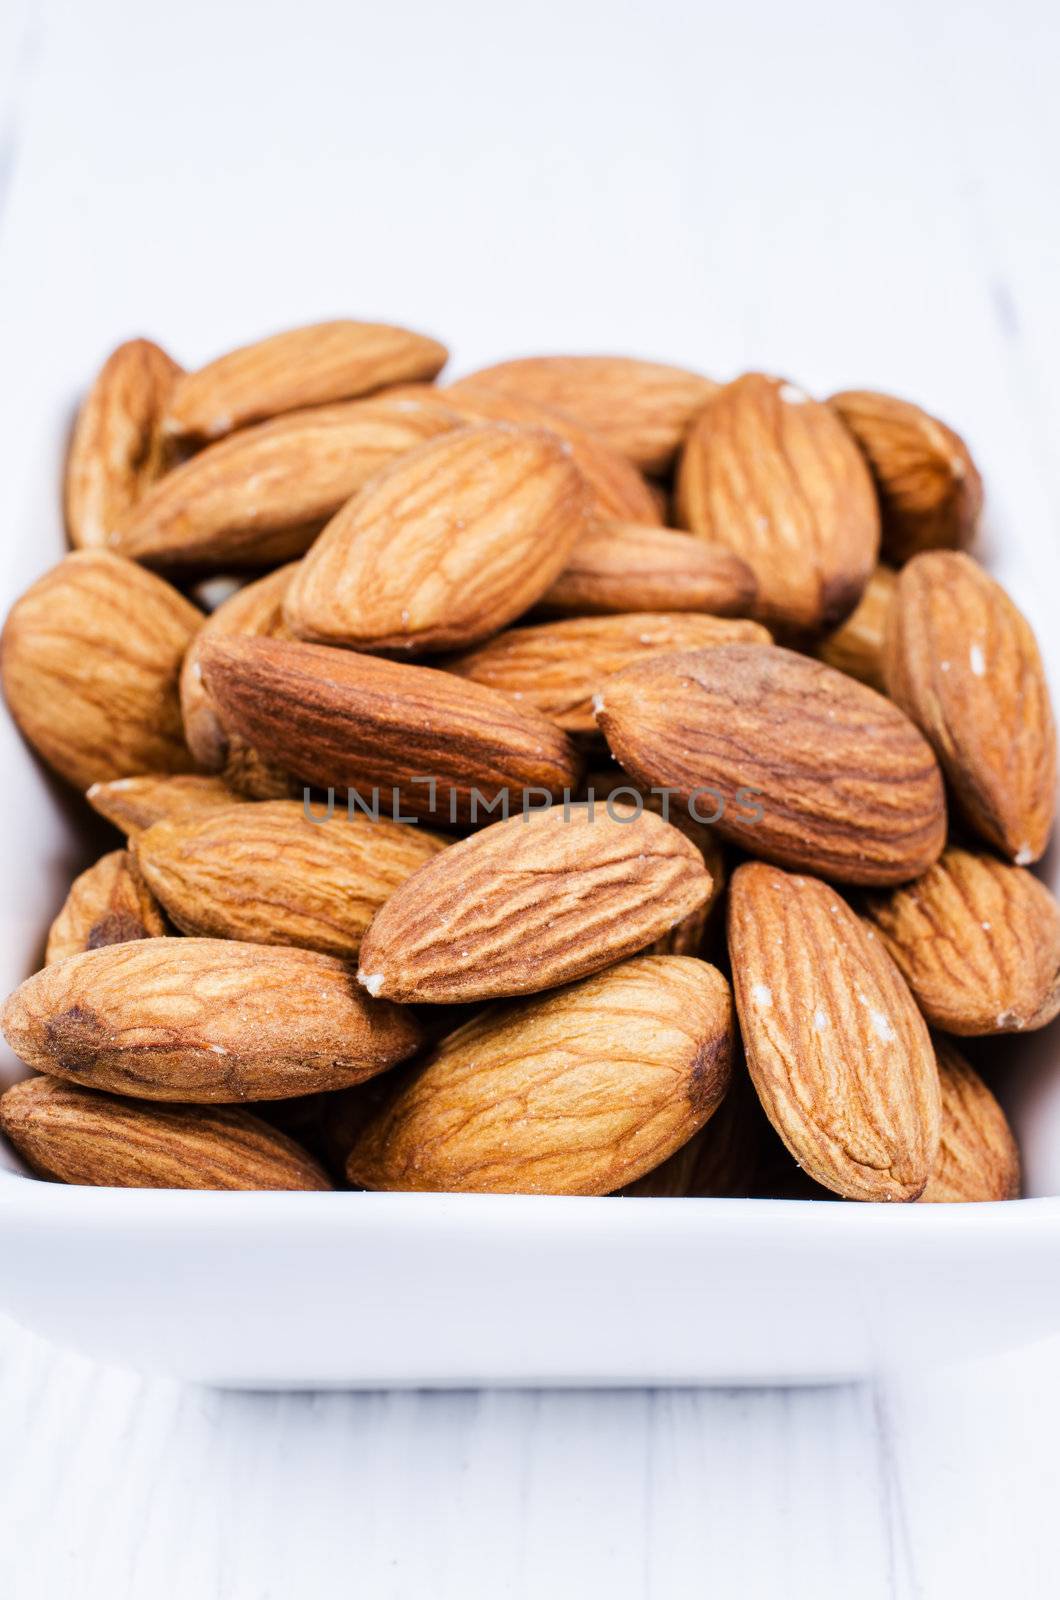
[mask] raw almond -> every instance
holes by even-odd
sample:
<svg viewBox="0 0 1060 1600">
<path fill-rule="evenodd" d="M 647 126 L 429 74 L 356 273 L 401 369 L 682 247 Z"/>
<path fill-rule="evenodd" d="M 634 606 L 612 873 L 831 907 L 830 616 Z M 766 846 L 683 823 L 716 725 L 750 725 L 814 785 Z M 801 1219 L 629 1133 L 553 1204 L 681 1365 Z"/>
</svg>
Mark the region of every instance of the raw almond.
<svg viewBox="0 0 1060 1600">
<path fill-rule="evenodd" d="M 706 1125 L 665 1162 L 619 1192 L 626 1197 L 674 1198 L 689 1197 L 712 1198 L 745 1198 L 754 1196 L 762 1165 L 764 1134 L 774 1139 L 742 1062 L 734 1063 L 730 1085 L 720 1106 Z"/>
<path fill-rule="evenodd" d="M 839 623 L 855 606 L 876 563 L 879 540 L 879 514 L 871 477 L 859 448 L 834 411 L 784 380 L 751 373 L 725 386 L 698 417 L 684 446 L 678 480 L 678 520 L 702 539 L 733 551 L 753 569 L 758 587 L 757 615 L 794 632 L 818 630 Z"/>
<path fill-rule="evenodd" d="M 1060 907 L 1044 885 L 1026 870 L 1003 863 L 992 856 L 951 846 L 922 878 L 885 896 L 871 896 L 866 908 L 927 1018 L 935 1026 L 959 1035 L 993 1034 L 1042 1027 L 1060 1013 Z"/>
<path fill-rule="evenodd" d="M 471 1191 L 600 1195 L 619 1189 L 661 1163 L 705 1124 L 723 1097 L 729 1078 L 733 1031 L 729 986 L 714 968 L 688 957 L 639 957 L 556 993 L 485 1011 L 446 1039 L 359 1134 L 346 1167 L 351 1181 L 370 1189 Z"/>
<path fill-rule="evenodd" d="M 15 1085 L 0 1098 L 0 1127 L 34 1172 L 46 1178 L 72 1184 L 93 1186 L 220 1190 L 327 1190 L 332 1187 L 321 1167 L 294 1142 L 245 1110 L 174 1106 L 165 1110 L 38 1076 Z"/>
<path fill-rule="evenodd" d="M 447 360 L 446 348 L 432 339 L 398 327 L 345 320 L 318 324 L 283 332 L 232 351 L 196 371 L 184 374 L 173 387 L 165 417 L 165 431 L 180 438 L 201 441 L 220 438 L 238 428 L 298 409 L 352 399 L 393 384 L 434 377 Z"/>
<path fill-rule="evenodd" d="M 48 965 L 74 954 L 116 943 L 162 936 L 166 933 L 165 921 L 157 903 L 130 854 L 124 850 L 116 850 L 107 854 L 75 879 L 64 904 L 49 931 L 45 960 Z"/>
<path fill-rule="evenodd" d="M 643 470 L 660 474 L 670 467 L 695 416 L 716 393 L 719 385 L 701 375 L 674 366 L 627 357 L 591 356 L 530 357 L 501 363 L 474 373 L 472 381 L 530 400 L 569 415 Z"/>
<path fill-rule="evenodd" d="M 717 834 L 764 858 L 850 883 L 891 885 L 920 875 L 939 857 L 945 841 L 946 817 L 942 778 L 930 748 L 914 726 L 886 698 L 817 661 L 776 646 L 725 644 L 705 650 L 654 657 L 626 669 L 604 684 L 596 715 L 614 755 L 641 785 L 663 787 L 691 806 L 694 818 L 715 821 Z"/>
<path fill-rule="evenodd" d="M 921 550 L 935 548 L 963 549 L 972 542 L 982 506 L 983 492 L 980 475 L 963 440 L 943 423 L 915 405 L 888 395 L 869 391 L 848 391 L 831 396 L 830 403 L 858 442 L 868 461 L 880 500 L 883 554 L 899 565 Z"/>
<path fill-rule="evenodd" d="M 2 633 L 2 679 L 8 707 L 26 738 L 52 767 L 77 788 L 142 771 L 176 772 L 189 770 L 194 764 L 183 738 L 177 683 L 183 655 L 203 616 L 165 581 L 131 562 L 103 551 L 85 550 L 72 553 L 38 580 L 13 606 Z"/>
<path fill-rule="evenodd" d="M 650 525 L 610 520 L 596 523 L 580 537 L 563 572 L 541 599 L 539 608 L 552 614 L 577 616 L 642 612 L 705 612 L 720 616 L 746 616 L 753 608 L 758 587 L 748 565 L 730 551 L 708 545 L 688 534 Z"/>
<path fill-rule="evenodd" d="M 1055 728 L 1044 671 L 1033 631 L 1004 590 L 971 558 L 958 552 L 934 551 L 915 556 L 901 571 L 888 626 L 885 663 L 888 692 L 922 730 L 934 748 L 957 803 L 971 827 L 1004 855 L 1022 866 L 1038 860 L 1048 844 L 1055 812 L 1057 779 Z"/>
<path fill-rule="evenodd" d="M 494 633 L 535 602 L 562 570 L 576 541 L 589 525 L 588 491 L 565 446 L 554 435 L 501 425 L 460 429 L 418 448 L 375 477 L 330 523 L 291 581 L 283 606 L 287 623 L 293 634 L 312 641 L 375 650 L 437 651 L 465 646 Z"/>
<path fill-rule="evenodd" d="M 735 642 L 771 643 L 767 630 L 754 622 L 681 612 L 673 614 L 635 614 L 571 619 L 505 631 L 474 650 L 447 661 L 448 669 L 532 706 L 569 733 L 596 733 L 593 700 L 609 677 L 631 664 L 674 651 L 699 649 Z"/>
<path fill-rule="evenodd" d="M 939 1147 L 940 1093 L 934 1054 L 926 1025 L 881 940 L 868 931 L 836 892 L 818 879 L 787 874 L 758 861 L 737 868 L 729 891 L 729 944 L 737 1010 L 751 1077 L 768 1118 L 800 1165 L 820 1184 L 852 1200 L 911 1201 L 919 1197 L 933 1171 Z"/>
<path fill-rule="evenodd" d="M 513 704 L 507 696 L 441 671 L 318 646 L 267 640 L 213 638 L 203 647 L 203 675 L 226 724 L 269 760 L 317 787 L 352 788 L 370 805 L 374 788 L 380 790 L 384 814 L 392 814 L 391 797 L 399 800 L 402 814 L 443 822 L 473 822 L 508 790 L 516 808 L 523 790 L 558 799 L 578 782 L 581 762 L 566 736 L 536 711 Z"/>
<path fill-rule="evenodd" d="M 873 573 L 858 604 L 844 622 L 817 642 L 814 653 L 827 664 L 857 679 L 882 693 L 886 692 L 884 668 L 884 649 L 888 620 L 895 593 L 896 574 L 892 568 L 880 564 Z"/>
<path fill-rule="evenodd" d="M 421 1033 L 409 1012 L 368 998 L 345 962 L 308 950 L 213 939 L 161 938 L 104 947 L 49 966 L 20 985 L 0 1012 L 0 1028 L 19 1059 L 41 1071 L 91 1087 L 151 1100 L 217 1103 L 272 1099 L 351 1085 L 375 1075 L 415 1052 Z"/>
<path fill-rule="evenodd" d="M 920 1198 L 923 1203 L 1000 1201 L 1020 1198 L 1020 1161 L 1018 1148 L 1001 1107 L 981 1077 L 946 1040 L 935 1041 L 941 1087 L 942 1105 L 941 1139 L 938 1157 L 931 1179 Z"/>
<path fill-rule="evenodd" d="M 199 775 L 184 775 L 147 774 L 92 785 L 85 795 L 89 805 L 131 839 L 163 817 L 197 815 L 209 809 L 229 807 L 240 799 L 219 778 Z"/>
<path fill-rule="evenodd" d="M 114 528 L 166 469 L 166 454 L 159 423 L 172 387 L 182 369 L 157 345 L 146 339 L 133 339 L 118 346 L 103 365 L 79 412 L 67 457 L 64 490 L 66 524 L 71 545 L 81 548 L 105 546 Z"/>
<path fill-rule="evenodd" d="M 403 882 L 434 858 L 447 842 L 420 827 L 395 823 L 382 816 L 377 822 L 362 814 L 319 816 L 294 800 L 244 804 L 158 822 L 136 839 L 136 860 L 146 880 L 176 926 L 185 933 L 259 943 L 291 945 L 344 957 L 355 957 L 371 918 Z"/>
<path fill-rule="evenodd" d="M 377 914 L 362 943 L 358 979 L 372 994 L 407 1002 L 457 1003 L 536 992 L 581 978 L 645 948 L 707 902 L 713 887 L 700 852 L 679 830 L 649 812 L 614 804 L 594 806 L 575 804 L 496 823 L 438 855 L 397 889 Z"/>
</svg>

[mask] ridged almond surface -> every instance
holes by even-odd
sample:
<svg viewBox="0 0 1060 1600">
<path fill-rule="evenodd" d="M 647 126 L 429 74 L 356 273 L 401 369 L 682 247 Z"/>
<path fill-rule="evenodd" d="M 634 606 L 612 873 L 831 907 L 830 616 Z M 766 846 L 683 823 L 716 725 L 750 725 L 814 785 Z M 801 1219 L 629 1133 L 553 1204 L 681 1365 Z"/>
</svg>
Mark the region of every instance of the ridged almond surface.
<svg viewBox="0 0 1060 1600">
<path fill-rule="evenodd" d="M 732 552 L 707 545 L 689 534 L 651 525 L 611 520 L 596 523 L 579 539 L 565 568 L 539 602 L 540 609 L 556 615 L 584 616 L 642 612 L 703 612 L 721 616 L 750 614 L 758 588 L 749 566 Z"/>
<path fill-rule="evenodd" d="M 21 1060 L 43 1072 L 91 1087 L 151 1100 L 217 1103 L 273 1099 L 353 1085 L 412 1055 L 422 1035 L 409 1012 L 369 998 L 356 983 L 352 969 L 338 959 L 307 950 L 212 939 L 161 938 L 105 947 L 49 966 L 24 982 L 8 999 L 0 1015 L 2 1033 Z"/>
<path fill-rule="evenodd" d="M 767 1116 L 798 1162 L 817 1182 L 851 1200 L 910 1201 L 920 1196 L 934 1168 L 939 1146 L 940 1092 L 934 1053 L 925 1022 L 881 940 L 866 929 L 836 891 L 817 879 L 788 874 L 757 861 L 738 867 L 729 890 L 729 946 L 737 1010 L 750 1073 Z"/>
<path fill-rule="evenodd" d="M 436 651 L 462 647 L 489 636 L 531 606 L 561 572 L 577 539 L 589 525 L 589 493 L 564 444 L 553 435 L 503 424 L 459 429 L 418 448 L 375 477 L 331 522 L 294 574 L 283 605 L 290 631 L 304 639 L 371 650 Z"/>
<path fill-rule="evenodd" d="M 932 1176 L 920 1199 L 922 1203 L 1005 1201 L 1019 1198 L 1021 1176 L 1019 1150 L 1002 1109 L 982 1078 L 946 1040 L 935 1040 L 943 1106 L 939 1155 Z"/>
<path fill-rule="evenodd" d="M 200 451 L 152 486 L 113 528 L 110 547 L 137 560 L 167 569 L 182 567 L 225 569 L 266 566 L 304 554 L 329 519 L 377 472 L 402 455 L 459 423 L 458 416 L 384 395 L 377 398 L 303 410 L 243 430 Z"/>
<path fill-rule="evenodd" d="M 972 541 L 983 504 L 981 477 L 963 440 L 950 428 L 914 404 L 876 391 L 847 391 L 831 396 L 830 403 L 858 442 L 869 462 L 880 503 L 883 553 L 898 566 L 921 550 L 935 548 L 965 549 Z"/>
<path fill-rule="evenodd" d="M 392 790 L 398 789 L 403 813 L 440 823 L 470 821 L 507 789 L 517 809 L 525 788 L 558 798 L 577 783 L 582 764 L 565 734 L 536 711 L 513 704 L 508 697 L 450 673 L 319 646 L 253 639 L 210 639 L 203 650 L 203 673 L 225 723 L 268 759 L 317 787 L 352 788 L 369 804 L 373 787 L 380 788 L 382 809 L 389 815 Z"/>
<path fill-rule="evenodd" d="M 678 480 L 678 515 L 681 523 L 703 539 L 731 550 L 751 566 L 758 584 L 757 616 L 800 633 L 835 625 L 855 606 L 876 563 L 879 543 L 879 513 L 871 477 L 858 446 L 834 411 L 785 381 L 752 372 L 725 386 L 697 419 L 683 449 Z"/>
<path fill-rule="evenodd" d="M 49 930 L 45 960 L 48 965 L 72 955 L 111 944 L 166 935 L 166 925 L 158 904 L 129 853 L 123 849 L 106 854 L 74 880 L 64 904 Z"/>
<path fill-rule="evenodd" d="M 217 1190 L 329 1190 L 332 1186 L 322 1168 L 294 1142 L 246 1110 L 174 1106 L 163 1109 L 55 1081 L 48 1077 L 36 1077 L 17 1084 L 0 1097 L 0 1127 L 31 1168 L 41 1176 L 69 1184 L 93 1186 Z"/>
<path fill-rule="evenodd" d="M 734 1062 L 730 1085 L 720 1106 L 704 1127 L 660 1165 L 620 1191 L 621 1196 L 651 1198 L 748 1198 L 758 1194 L 763 1164 L 763 1148 L 767 1139 L 772 1142 L 774 1138 L 741 1059 Z"/>
<path fill-rule="evenodd" d="M 715 823 L 717 833 L 755 855 L 850 883 L 892 885 L 920 875 L 939 857 L 945 841 L 946 817 L 942 777 L 929 745 L 898 709 L 882 696 L 820 662 L 776 646 L 733 644 L 653 658 L 623 670 L 603 686 L 597 716 L 613 753 L 639 783 L 673 789 L 701 820 L 713 816 L 720 796 L 725 810 Z M 752 798 L 740 800 L 740 789 L 755 791 Z"/>
<path fill-rule="evenodd" d="M 178 691 L 179 672 L 184 653 L 203 616 L 166 582 L 133 563 L 104 551 L 86 550 L 72 553 L 32 585 L 11 608 L 0 643 L 0 668 L 7 705 L 24 735 L 50 765 L 77 788 L 133 773 L 188 771 L 195 765 L 183 737 Z"/>
<path fill-rule="evenodd" d="M 219 778 L 194 774 L 182 775 L 144 774 L 138 776 L 93 784 L 85 796 L 92 808 L 130 838 L 134 838 L 147 827 L 164 818 L 195 815 L 218 807 L 227 808 L 240 799 Z"/>
<path fill-rule="evenodd" d="M 915 557 L 901 570 L 888 626 L 885 663 L 888 692 L 922 730 L 934 748 L 957 803 L 971 826 L 1004 855 L 1022 866 L 1040 859 L 1049 841 L 1055 812 L 1057 783 L 1056 735 L 1047 682 L 1033 631 L 1004 590 L 969 555 L 934 550 Z"/>
<path fill-rule="evenodd" d="M 550 356 L 510 360 L 475 372 L 471 381 L 528 399 L 572 417 L 646 472 L 663 473 L 670 467 L 695 416 L 717 392 L 718 384 L 694 372 L 666 364 L 619 356 Z"/>
<path fill-rule="evenodd" d="M 70 542 L 75 548 L 105 547 L 114 528 L 166 468 L 166 452 L 159 425 L 171 389 L 182 369 L 157 345 L 145 339 L 134 339 L 117 346 L 100 370 L 79 411 L 66 461 L 64 495 L 66 524 Z"/>
<path fill-rule="evenodd" d="M 705 1124 L 726 1092 L 734 1033 L 729 985 L 714 968 L 692 958 L 648 956 L 626 962 L 553 994 L 485 1011 L 449 1036 L 359 1134 L 346 1166 L 350 1181 L 370 1189 L 603 1195 L 622 1187 L 661 1163 Z"/>
<path fill-rule="evenodd" d="M 378 913 L 362 942 L 358 978 L 371 994 L 408 1002 L 458 1003 L 536 992 L 578 979 L 644 949 L 708 901 L 713 886 L 700 852 L 679 830 L 646 810 L 638 816 L 633 807 L 572 805 L 496 823 L 438 855 L 396 890 Z"/>
<path fill-rule="evenodd" d="M 882 693 L 886 692 L 884 665 L 884 650 L 889 615 L 894 600 L 897 576 L 891 567 L 880 565 L 875 569 L 856 607 L 842 624 L 817 642 L 814 653 L 827 664 L 857 679 Z"/>
<path fill-rule="evenodd" d="M 357 398 L 389 385 L 433 378 L 448 359 L 446 348 L 434 340 L 398 327 L 345 320 L 312 325 L 286 331 L 227 353 L 198 370 L 184 374 L 174 386 L 165 415 L 165 431 L 180 438 L 202 441 L 219 438 L 238 428 L 294 410 Z"/>
<path fill-rule="evenodd" d="M 768 630 L 752 621 L 681 612 L 672 614 L 635 614 L 569 619 L 506 631 L 470 652 L 448 660 L 447 669 L 532 706 L 569 733 L 596 733 L 593 699 L 612 675 L 635 662 L 675 651 L 701 649 L 739 642 L 770 644 Z"/>
<path fill-rule="evenodd" d="M 997 1034 L 1044 1026 L 1060 1012 L 1060 906 L 1045 886 L 1028 871 L 997 860 L 993 856 L 950 846 L 924 877 L 885 896 L 870 896 L 865 907 L 931 1024 L 957 1035 Z"/>
<path fill-rule="evenodd" d="M 436 856 L 446 842 L 421 827 L 396 823 L 382 816 L 376 821 L 360 813 L 311 818 L 300 800 L 249 803 L 156 823 L 137 839 L 134 850 L 141 872 L 177 927 L 188 934 L 294 946 L 349 958 L 356 955 L 371 918 L 403 882 Z"/>
</svg>

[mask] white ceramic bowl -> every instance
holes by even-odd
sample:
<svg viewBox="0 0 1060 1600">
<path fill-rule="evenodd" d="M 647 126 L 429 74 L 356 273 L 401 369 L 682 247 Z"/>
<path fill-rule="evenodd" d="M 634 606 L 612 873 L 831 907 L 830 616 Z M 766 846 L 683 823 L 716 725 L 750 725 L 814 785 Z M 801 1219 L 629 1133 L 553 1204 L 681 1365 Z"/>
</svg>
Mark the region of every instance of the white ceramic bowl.
<svg viewBox="0 0 1060 1600">
<path fill-rule="evenodd" d="M 222 1194 L 69 1188 L 21 1176 L 9 1151 L 0 1155 L 0 1306 L 33 1329 L 106 1360 L 195 1379 L 240 1386 L 787 1383 L 841 1380 L 892 1366 L 986 1353 L 1055 1333 L 1060 1320 L 1060 1032 L 1004 1042 L 1005 1068 L 993 1078 L 1016 1124 L 1024 1156 L 1026 1200 L 1000 1205 L 894 1207 L 836 1203 L 349 1194 Z M 4 716 L 0 730 L 5 816 L 0 839 L 0 985 L 5 993 L 40 964 L 44 935 L 76 869 L 117 838 L 86 843 L 87 807 L 44 774 Z M 56 406 L 49 434 L 11 464 L 22 487 L 3 496 L 13 521 L 0 534 L 2 608 L 63 552 L 57 487 L 69 406 Z M 1034 621 L 1058 692 L 1060 640 L 1046 613 L 1058 589 L 1056 552 L 1011 548 L 991 566 Z M 9 1079 L 22 1070 L 8 1053 L 0 1070 Z"/>
</svg>

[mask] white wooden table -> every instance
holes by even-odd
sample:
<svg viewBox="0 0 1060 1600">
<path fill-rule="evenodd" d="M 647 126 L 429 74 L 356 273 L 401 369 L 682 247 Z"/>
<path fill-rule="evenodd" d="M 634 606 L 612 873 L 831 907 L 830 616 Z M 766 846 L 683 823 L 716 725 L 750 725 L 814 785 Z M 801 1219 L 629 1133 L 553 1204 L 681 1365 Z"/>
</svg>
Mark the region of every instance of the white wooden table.
<svg viewBox="0 0 1060 1600">
<path fill-rule="evenodd" d="M 848 4 L 598 4 L 346 6 L 331 2 L 151 5 L 9 2 L 0 16 L 0 247 L 29 231 L 40 254 L 39 293 L 85 304 L 84 371 L 101 356 L 98 331 L 154 334 L 188 362 L 273 327 L 331 313 L 390 316 L 451 338 L 457 366 L 536 349 L 620 349 L 681 359 L 722 375 L 759 364 L 821 391 L 866 382 L 921 398 L 968 433 L 989 477 L 991 541 L 1060 522 L 1060 245 L 1056 9 L 1043 3 L 941 4 L 899 0 L 877 14 Z M 0 1336 L 0 1595 L 248 1600 L 336 1592 L 378 1597 L 607 1596 L 1035 1596 L 1056 1593 L 1054 1441 L 1060 1428 L 1060 1342 L 978 1367 L 835 1391 L 255 1396 L 202 1392 L 98 1368 L 4 1324 Z"/>
</svg>

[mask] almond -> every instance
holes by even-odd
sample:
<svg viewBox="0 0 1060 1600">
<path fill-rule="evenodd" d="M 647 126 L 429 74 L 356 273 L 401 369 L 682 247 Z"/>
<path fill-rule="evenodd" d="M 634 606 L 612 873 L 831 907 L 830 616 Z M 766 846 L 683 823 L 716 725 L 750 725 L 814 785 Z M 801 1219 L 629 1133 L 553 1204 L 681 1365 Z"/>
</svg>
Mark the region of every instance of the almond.
<svg viewBox="0 0 1060 1600">
<path fill-rule="evenodd" d="M 165 415 L 165 430 L 178 438 L 202 441 L 219 438 L 235 429 L 294 410 L 356 398 L 393 384 L 434 377 L 448 359 L 445 347 L 431 339 L 401 328 L 346 320 L 311 325 L 280 333 L 230 352 L 198 370 L 184 374 L 174 386 Z"/>
<path fill-rule="evenodd" d="M 402 883 L 438 854 L 447 842 L 421 828 L 363 815 L 321 817 L 308 812 L 301 801 L 248 803 L 158 822 L 141 834 L 135 844 L 136 859 L 145 879 L 177 927 L 185 933 L 299 947 L 345 957 L 355 956 L 372 917 Z"/>
<path fill-rule="evenodd" d="M 468 645 L 494 632 L 528 608 L 560 573 L 574 544 L 589 522 L 587 489 L 562 442 L 550 434 L 496 425 L 458 430 L 419 448 L 377 476 L 332 520 L 295 575 L 285 598 L 284 613 L 291 632 L 310 641 L 347 645 L 366 650 L 436 651 Z"/>
<path fill-rule="evenodd" d="M 164 935 L 166 931 L 164 917 L 132 858 L 126 850 L 116 850 L 107 854 L 75 879 L 64 904 L 49 931 L 45 958 L 48 965 L 74 954 L 112 944 Z"/>
<path fill-rule="evenodd" d="M 1004 590 L 972 558 L 956 552 L 930 551 L 915 557 L 901 571 L 888 626 L 885 669 L 889 693 L 923 731 L 936 752 L 957 804 L 971 826 L 1005 856 L 1026 866 L 1042 856 L 1052 831 L 1057 788 L 1056 735 L 1046 679 L 1033 631 Z"/>
<path fill-rule="evenodd" d="M 213 638 L 203 647 L 203 676 L 226 724 L 269 760 L 318 787 L 352 788 L 370 805 L 372 789 L 382 790 L 382 809 L 390 814 L 393 790 L 404 814 L 444 822 L 471 822 L 508 790 L 517 808 L 522 790 L 556 798 L 577 784 L 581 763 L 565 735 L 537 712 L 514 704 L 508 697 L 445 672 L 312 645 L 263 640 Z"/>
<path fill-rule="evenodd" d="M 171 772 L 189 770 L 194 762 L 184 742 L 177 689 L 182 657 L 203 616 L 160 578 L 109 552 L 84 550 L 68 556 L 31 586 L 13 606 L 3 630 L 1 671 L 7 705 L 26 738 L 55 770 L 80 790 L 93 783 L 147 770 Z"/>
<path fill-rule="evenodd" d="M 683 449 L 678 480 L 678 519 L 701 538 L 732 551 L 750 565 L 758 582 L 758 616 L 796 632 L 834 626 L 855 607 L 876 562 L 879 539 L 879 514 L 871 478 L 859 448 L 834 411 L 784 380 L 751 373 L 725 386 L 697 419 Z"/>
<path fill-rule="evenodd" d="M 646 472 L 663 473 L 670 467 L 695 416 L 716 393 L 719 385 L 701 375 L 673 366 L 627 357 L 591 356 L 530 357 L 501 363 L 474 373 L 473 381 L 568 414 Z"/>
<path fill-rule="evenodd" d="M 835 890 L 816 879 L 790 875 L 756 861 L 737 868 L 729 892 L 729 944 L 737 1010 L 751 1077 L 768 1118 L 800 1165 L 821 1185 L 852 1200 L 911 1201 L 920 1196 L 934 1168 L 939 1145 L 940 1093 L 934 1054 L 925 1023 L 882 941 L 865 928 Z"/>
<path fill-rule="evenodd" d="M 973 539 L 982 506 L 983 492 L 980 475 L 963 440 L 943 423 L 912 403 L 872 391 L 848 391 L 831 396 L 830 403 L 858 442 L 870 466 L 880 503 L 883 553 L 899 566 L 921 550 L 935 548 L 964 549 Z"/>
<path fill-rule="evenodd" d="M 817 642 L 814 653 L 827 664 L 885 693 L 884 650 L 888 620 L 895 593 L 896 574 L 892 568 L 882 565 L 875 569 L 856 607 L 842 624 Z"/>
<path fill-rule="evenodd" d="M 333 957 L 306 950 L 214 939 L 160 938 L 104 947 L 48 966 L 19 986 L 0 1012 L 0 1029 L 20 1060 L 42 1071 L 92 1087 L 145 1099 L 207 1103 L 279 1098 L 351 1085 L 375 1075 L 412 1054 L 421 1040 L 417 1024 L 407 1011 L 367 998 L 348 966 Z"/>
<path fill-rule="evenodd" d="M 147 774 L 92 785 L 85 795 L 89 805 L 131 839 L 162 818 L 183 815 L 193 815 L 218 807 L 229 807 L 240 799 L 220 779 L 201 775 L 182 775 Z"/>
<path fill-rule="evenodd" d="M 735 1064 L 726 1097 L 707 1124 L 665 1162 L 619 1192 L 625 1197 L 677 1198 L 686 1197 L 717 1198 L 747 1198 L 754 1195 L 762 1163 L 763 1133 L 774 1139 L 742 1062 Z"/>
<path fill-rule="evenodd" d="M 928 1184 L 920 1198 L 923 1203 L 994 1201 L 1017 1199 L 1020 1193 L 1020 1165 L 1019 1152 L 1004 1113 L 982 1078 L 947 1041 L 937 1040 L 936 1049 L 942 1096 L 941 1140 L 937 1162 Z"/>
<path fill-rule="evenodd" d="M 39 1077 L 19 1082 L 0 1098 L 0 1127 L 31 1168 L 40 1176 L 71 1184 L 116 1187 L 228 1190 L 327 1190 L 332 1187 L 323 1170 L 303 1149 L 261 1120 L 242 1109 L 158 1108 Z"/>
<path fill-rule="evenodd" d="M 506 631 L 472 651 L 447 661 L 449 670 L 531 705 L 569 733 L 596 733 L 593 700 L 610 676 L 633 663 L 674 651 L 699 649 L 735 642 L 771 643 L 769 633 L 755 622 L 688 613 L 638 614 L 570 619 Z"/>
<path fill-rule="evenodd" d="M 641 612 L 705 612 L 720 616 L 745 615 L 753 608 L 758 587 L 748 564 L 727 550 L 710 546 L 688 534 L 650 525 L 610 520 L 596 523 L 580 537 L 564 570 L 540 600 L 540 608 L 552 614 L 577 616 Z"/>
<path fill-rule="evenodd" d="M 707 1122 L 724 1095 L 729 1076 L 733 1029 L 729 986 L 714 968 L 688 957 L 639 957 L 556 993 L 484 1012 L 449 1036 L 360 1132 L 347 1163 L 349 1180 L 370 1189 L 468 1191 L 600 1195 L 620 1188 L 660 1164 Z"/>
<path fill-rule="evenodd" d="M 408 1002 L 454 1003 L 536 992 L 581 978 L 645 948 L 707 902 L 713 885 L 698 849 L 677 829 L 650 812 L 605 802 L 599 806 L 571 805 L 493 824 L 435 857 L 397 889 L 376 916 L 362 943 L 358 978 L 371 994 Z"/>
<path fill-rule="evenodd" d="M 1045 1026 L 1060 1012 L 1060 907 L 1044 885 L 1026 870 L 1000 862 L 991 856 L 951 846 L 921 879 L 888 895 L 869 897 L 866 908 L 930 1023 L 957 1035 L 995 1034 Z"/>
<path fill-rule="evenodd" d="M 596 716 L 614 755 L 640 784 L 665 788 L 691 807 L 693 818 L 714 822 L 718 834 L 763 858 L 853 884 L 894 884 L 920 875 L 939 857 L 945 841 L 946 817 L 942 778 L 929 746 L 911 723 L 884 697 L 817 661 L 776 646 L 725 644 L 705 650 L 654 657 L 627 668 L 604 684 Z"/>
</svg>

